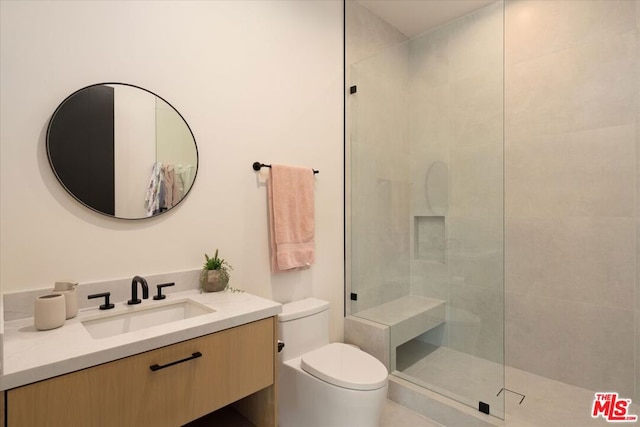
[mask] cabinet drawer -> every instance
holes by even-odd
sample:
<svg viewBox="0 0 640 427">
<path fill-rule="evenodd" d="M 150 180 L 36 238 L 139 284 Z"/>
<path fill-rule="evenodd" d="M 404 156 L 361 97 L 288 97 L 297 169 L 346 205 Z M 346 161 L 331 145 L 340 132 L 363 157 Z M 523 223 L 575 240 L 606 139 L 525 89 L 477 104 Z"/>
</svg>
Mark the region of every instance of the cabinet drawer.
<svg viewBox="0 0 640 427">
<path fill-rule="evenodd" d="M 176 344 L 8 391 L 6 408 L 9 427 L 48 426 L 158 426 L 177 427 L 273 384 L 275 350 L 274 317 L 255 322 Z M 154 365 L 161 368 L 154 371 L 150 367 Z"/>
</svg>

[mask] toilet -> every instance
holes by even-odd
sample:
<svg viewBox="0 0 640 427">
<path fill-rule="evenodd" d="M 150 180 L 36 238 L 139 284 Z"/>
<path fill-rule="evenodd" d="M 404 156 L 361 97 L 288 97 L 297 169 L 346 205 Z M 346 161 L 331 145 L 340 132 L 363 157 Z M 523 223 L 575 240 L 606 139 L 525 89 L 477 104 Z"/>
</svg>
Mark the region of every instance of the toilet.
<svg viewBox="0 0 640 427">
<path fill-rule="evenodd" d="M 310 298 L 282 305 L 282 313 L 278 315 L 278 327 L 279 339 L 285 344 L 280 355 L 278 391 L 279 427 L 377 427 L 387 394 L 388 382 L 388 373 L 384 365 L 372 356 L 353 346 L 341 343 L 329 343 L 329 303 L 315 298 Z"/>
</svg>

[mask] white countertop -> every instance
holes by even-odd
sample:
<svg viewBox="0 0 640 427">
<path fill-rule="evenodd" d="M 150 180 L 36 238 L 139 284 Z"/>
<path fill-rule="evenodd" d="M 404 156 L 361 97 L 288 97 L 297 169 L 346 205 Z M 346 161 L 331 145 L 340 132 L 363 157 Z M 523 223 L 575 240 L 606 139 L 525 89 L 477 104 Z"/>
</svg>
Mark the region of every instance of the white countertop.
<svg viewBox="0 0 640 427">
<path fill-rule="evenodd" d="M 80 310 L 75 318 L 67 320 L 62 327 L 47 331 L 37 331 L 34 326 L 33 317 L 4 322 L 4 347 L 3 374 L 0 378 L 0 390 L 6 390 L 158 348 L 273 316 L 281 312 L 281 304 L 243 292 L 225 292 L 202 293 L 196 290 L 168 294 L 164 301 L 155 301 L 151 298 L 132 308 L 124 302 L 115 303 L 116 308 L 101 312 L 98 307 Z M 213 308 L 215 312 L 191 318 L 101 339 L 93 339 L 82 324 L 82 320 L 104 314 L 125 313 L 136 308 L 148 307 L 187 298 Z"/>
</svg>

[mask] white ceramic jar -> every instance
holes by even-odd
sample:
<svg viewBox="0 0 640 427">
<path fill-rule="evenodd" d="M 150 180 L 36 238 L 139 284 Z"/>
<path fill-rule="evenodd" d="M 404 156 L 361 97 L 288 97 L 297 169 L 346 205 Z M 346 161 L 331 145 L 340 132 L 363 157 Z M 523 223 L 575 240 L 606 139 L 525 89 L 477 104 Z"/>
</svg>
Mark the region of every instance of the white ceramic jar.
<svg viewBox="0 0 640 427">
<path fill-rule="evenodd" d="M 57 328 L 63 325 L 65 321 L 67 313 L 66 311 L 65 296 L 61 294 L 49 294 L 38 297 L 35 302 L 34 313 L 34 323 L 37 330 L 47 330 Z"/>
</svg>

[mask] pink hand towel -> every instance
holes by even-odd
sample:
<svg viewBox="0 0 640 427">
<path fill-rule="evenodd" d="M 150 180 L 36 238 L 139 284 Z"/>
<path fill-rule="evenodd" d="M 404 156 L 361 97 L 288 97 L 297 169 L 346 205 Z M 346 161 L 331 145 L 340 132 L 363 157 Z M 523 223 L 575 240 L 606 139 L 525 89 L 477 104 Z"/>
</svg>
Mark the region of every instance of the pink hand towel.
<svg viewBox="0 0 640 427">
<path fill-rule="evenodd" d="M 314 185 L 313 172 L 312 168 L 306 168 L 278 165 L 273 164 L 271 168 L 268 184 L 268 194 L 271 258 L 271 269 L 273 273 L 305 267 L 313 263 L 315 258 L 314 241 L 315 217 L 314 206 Z"/>
</svg>

